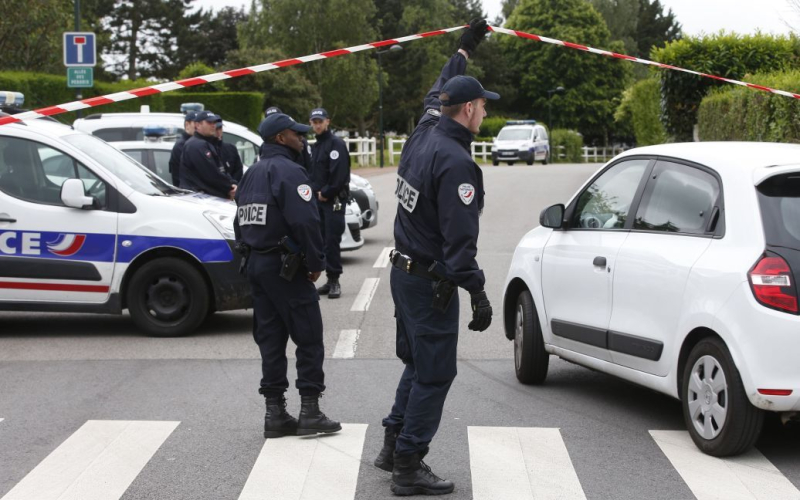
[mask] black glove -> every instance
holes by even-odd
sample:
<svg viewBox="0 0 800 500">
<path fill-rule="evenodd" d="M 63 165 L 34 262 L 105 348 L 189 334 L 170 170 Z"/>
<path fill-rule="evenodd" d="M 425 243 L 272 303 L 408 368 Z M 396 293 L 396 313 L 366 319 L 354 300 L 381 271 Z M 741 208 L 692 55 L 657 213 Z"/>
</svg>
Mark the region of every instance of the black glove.
<svg viewBox="0 0 800 500">
<path fill-rule="evenodd" d="M 459 48 L 464 50 L 471 56 L 473 52 L 477 47 L 480 42 L 484 39 L 489 30 L 487 22 L 485 19 L 474 19 L 469 23 L 469 27 L 461 36 Z"/>
<path fill-rule="evenodd" d="M 490 326 L 492 318 L 492 308 L 485 292 L 485 291 L 470 294 L 473 314 L 473 318 L 468 327 L 470 330 L 483 332 Z"/>
</svg>

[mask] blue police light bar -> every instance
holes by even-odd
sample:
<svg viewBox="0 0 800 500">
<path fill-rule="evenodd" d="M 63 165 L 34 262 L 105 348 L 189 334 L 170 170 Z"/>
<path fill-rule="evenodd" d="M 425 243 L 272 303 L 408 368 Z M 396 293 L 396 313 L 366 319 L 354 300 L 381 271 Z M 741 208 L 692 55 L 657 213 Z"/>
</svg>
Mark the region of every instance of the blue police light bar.
<svg viewBox="0 0 800 500">
<path fill-rule="evenodd" d="M 153 138 L 158 138 L 163 137 L 169 135 L 174 135 L 177 131 L 176 127 L 171 127 L 160 125 L 147 125 L 143 127 L 143 133 L 144 137 Z"/>
<path fill-rule="evenodd" d="M 537 123 L 537 121 L 535 120 L 508 120 L 510 121 L 506 121 L 506 125 L 528 125 L 528 124 L 532 125 Z"/>
<path fill-rule="evenodd" d="M 192 111 L 198 112 L 204 110 L 204 105 L 201 103 L 182 103 L 180 107 L 180 112 L 185 115 L 187 112 Z"/>
<path fill-rule="evenodd" d="M 6 105 L 21 106 L 24 102 L 24 94 L 17 92 L 4 91 L 0 91 L 0 105 Z"/>
</svg>

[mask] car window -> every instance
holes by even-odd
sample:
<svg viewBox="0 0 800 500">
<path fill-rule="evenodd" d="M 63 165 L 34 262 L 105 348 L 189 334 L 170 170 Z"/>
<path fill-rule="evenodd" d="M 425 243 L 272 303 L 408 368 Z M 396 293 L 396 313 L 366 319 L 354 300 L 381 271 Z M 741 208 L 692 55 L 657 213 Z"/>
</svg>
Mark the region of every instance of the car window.
<svg viewBox="0 0 800 500">
<path fill-rule="evenodd" d="M 257 145 L 237 135 L 223 131 L 223 141 L 235 145 L 242 161 L 243 165 L 250 166 L 257 161 L 259 148 Z"/>
<path fill-rule="evenodd" d="M 800 173 L 794 173 L 773 176 L 758 186 L 758 196 L 767 244 L 773 246 L 777 246 L 795 249 L 800 249 Z"/>
<path fill-rule="evenodd" d="M 532 130 L 530 129 L 502 129 L 498 135 L 497 140 L 502 141 L 513 141 L 528 140 L 531 138 Z"/>
<path fill-rule="evenodd" d="M 61 187 L 67 179 L 76 178 L 83 180 L 87 195 L 96 197 L 100 209 L 106 207 L 107 189 L 106 183 L 100 179 L 84 166 L 68 155 L 45 144 L 18 138 L 0 137 L 0 158 L 2 159 L 0 169 L 0 190 L 17 198 L 36 203 L 52 205 L 63 205 L 61 198 Z"/>
<path fill-rule="evenodd" d="M 653 171 L 643 195 L 634 223 L 634 229 L 643 230 L 695 234 L 704 234 L 720 191 L 719 183 L 713 175 L 697 168 L 675 163 L 659 161 Z"/>
<path fill-rule="evenodd" d="M 129 149 L 125 149 L 123 152 L 139 163 L 143 165 L 145 164 L 144 159 L 144 150 Z"/>
<path fill-rule="evenodd" d="M 643 174 L 649 162 L 647 159 L 635 159 L 618 163 L 606 171 L 591 184 L 580 196 L 578 200 L 572 222 L 572 228 L 595 229 L 622 229 L 625 225 L 633 199 L 639 186 Z"/>
<path fill-rule="evenodd" d="M 161 178 L 167 182 L 172 183 L 172 177 L 169 168 L 169 162 L 171 155 L 171 151 L 161 150 L 152 150 L 154 161 L 154 165 L 155 173 Z"/>
<path fill-rule="evenodd" d="M 93 131 L 92 134 L 102 139 L 107 142 L 138 141 L 143 140 L 143 131 L 141 127 L 134 128 L 129 126 L 129 127 L 106 128 Z"/>
</svg>

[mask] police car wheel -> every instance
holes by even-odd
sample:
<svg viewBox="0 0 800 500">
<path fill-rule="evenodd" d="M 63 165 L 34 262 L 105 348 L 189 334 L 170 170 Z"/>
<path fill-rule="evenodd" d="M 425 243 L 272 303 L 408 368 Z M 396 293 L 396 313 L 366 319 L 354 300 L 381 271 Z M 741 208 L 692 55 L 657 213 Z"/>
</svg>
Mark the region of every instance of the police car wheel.
<svg viewBox="0 0 800 500">
<path fill-rule="evenodd" d="M 731 456 L 741 454 L 753 447 L 758 439 L 763 428 L 764 412 L 751 404 L 744 389 L 740 375 L 724 342 L 716 338 L 706 338 L 699 342 L 691 351 L 684 366 L 681 391 L 681 398 L 685 423 L 696 446 L 705 453 L 717 457 Z"/>
<path fill-rule="evenodd" d="M 548 151 L 545 156 L 542 162 L 543 165 L 547 165 L 550 161 L 550 152 Z"/>
<path fill-rule="evenodd" d="M 509 166 L 513 166 L 514 164 L 514 162 L 512 161 L 508 161 L 510 162 L 506 162 Z"/>
<path fill-rule="evenodd" d="M 499 161 L 495 159 L 492 160 L 492 164 L 493 166 L 497 166 L 499 165 Z"/>
<path fill-rule="evenodd" d="M 130 281 L 127 292 L 127 305 L 134 323 L 149 335 L 164 337 L 188 334 L 200 325 L 205 318 L 209 309 L 209 294 L 206 283 L 198 271 L 187 262 L 176 258 L 162 258 L 147 263 L 135 272 Z"/>
<path fill-rule="evenodd" d="M 545 381 L 549 365 L 549 355 L 545 349 L 541 327 L 537 311 L 530 292 L 525 289 L 517 299 L 515 317 L 515 336 L 514 340 L 515 370 L 517 379 L 524 384 L 541 384 Z"/>
<path fill-rule="evenodd" d="M 528 159 L 526 160 L 526 164 L 529 165 L 529 166 L 534 164 L 535 158 L 533 155 Z"/>
</svg>

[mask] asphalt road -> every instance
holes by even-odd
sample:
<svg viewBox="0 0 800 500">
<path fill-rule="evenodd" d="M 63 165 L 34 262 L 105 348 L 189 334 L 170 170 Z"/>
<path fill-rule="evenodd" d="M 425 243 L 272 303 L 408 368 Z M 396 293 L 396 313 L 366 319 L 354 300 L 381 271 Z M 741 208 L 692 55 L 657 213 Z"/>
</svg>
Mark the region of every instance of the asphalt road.
<svg viewBox="0 0 800 500">
<path fill-rule="evenodd" d="M 381 203 L 378 226 L 363 232 L 367 242 L 362 249 L 345 255 L 342 298 L 321 300 L 325 328 L 327 389 L 322 406 L 329 416 L 350 424 L 342 435 L 315 439 L 285 438 L 265 443 L 260 431 L 264 400 L 256 393 L 261 364 L 250 334 L 250 311 L 217 313 L 191 337 L 164 339 L 141 337 L 126 316 L 0 313 L 0 500 L 41 498 L 207 499 L 280 498 L 277 492 L 298 488 L 292 498 L 389 498 L 390 475 L 370 465 L 382 442 L 381 418 L 387 413 L 402 366 L 394 357 L 394 319 L 383 249 L 392 247 L 394 169 L 369 176 Z M 513 370 L 513 345 L 504 337 L 499 315 L 486 333 L 467 331 L 468 296 L 461 291 L 462 325 L 459 343 L 459 374 L 448 398 L 441 427 L 426 460 L 440 476 L 456 481 L 456 493 L 444 498 L 588 498 L 593 499 L 800 498 L 800 432 L 770 422 L 756 451 L 741 460 L 707 462 L 687 444 L 679 401 L 553 358 L 546 386 L 530 387 L 517 383 Z M 597 167 L 577 164 L 527 167 L 486 167 L 485 174 L 487 197 L 481 224 L 478 261 L 486 271 L 488 296 L 498 312 L 502 299 L 503 282 L 516 244 L 523 235 L 538 224 L 539 211 L 552 203 L 565 202 Z M 296 413 L 299 405 L 296 394 L 289 392 L 289 410 Z M 153 427 L 141 428 L 140 422 L 152 422 Z"/>
</svg>

